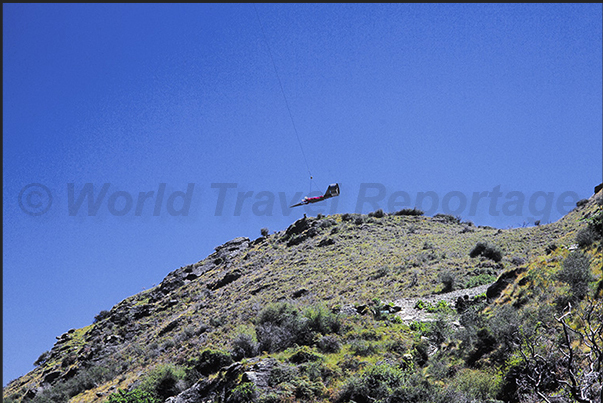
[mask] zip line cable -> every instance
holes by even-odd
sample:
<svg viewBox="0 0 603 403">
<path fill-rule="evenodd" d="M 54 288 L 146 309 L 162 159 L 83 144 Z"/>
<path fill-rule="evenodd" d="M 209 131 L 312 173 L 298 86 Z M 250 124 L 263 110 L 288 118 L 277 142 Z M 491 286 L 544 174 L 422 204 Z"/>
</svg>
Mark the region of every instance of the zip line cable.
<svg viewBox="0 0 603 403">
<path fill-rule="evenodd" d="M 257 8 L 255 4 L 253 5 L 256 15 L 262 34 L 264 40 L 266 44 L 271 61 L 279 84 L 292 125 L 304 160 L 308 173 L 310 177 L 310 193 L 312 190 L 312 183 L 313 177 L 301 142 L 287 99 L 275 62 L 260 18 Z"/>
</svg>

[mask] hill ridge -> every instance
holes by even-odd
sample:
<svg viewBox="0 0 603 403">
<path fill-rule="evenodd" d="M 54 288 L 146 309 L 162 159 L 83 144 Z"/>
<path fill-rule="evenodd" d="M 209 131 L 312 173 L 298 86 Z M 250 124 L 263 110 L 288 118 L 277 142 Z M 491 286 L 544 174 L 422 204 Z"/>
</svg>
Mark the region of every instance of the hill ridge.
<svg viewBox="0 0 603 403">
<path fill-rule="evenodd" d="M 347 214 L 301 218 L 285 230 L 253 240 L 240 236 L 216 247 L 213 253 L 198 262 L 181 267 L 169 273 L 158 286 L 126 298 L 108 311 L 102 311 L 91 325 L 81 329 L 72 329 L 58 337 L 54 347 L 39 358 L 37 368 L 3 388 L 6 396 L 35 401 L 49 391 L 89 375 L 92 369 L 102 366 L 110 369 L 111 374 L 99 375 L 93 386 L 83 385 L 81 390 L 73 389 L 75 401 L 101 401 L 119 388 L 132 388 L 139 377 L 161 362 L 184 363 L 204 348 L 228 348 L 234 335 L 249 332 L 263 307 L 278 301 L 300 307 L 322 304 L 334 312 L 346 313 L 346 307 L 361 308 L 388 301 L 401 310 L 391 312 L 406 322 L 430 320 L 428 312 L 414 308 L 419 300 L 430 305 L 444 300 L 454 310 L 459 296 L 470 302 L 484 292 L 504 272 L 529 265 L 553 245 L 567 251 L 574 243 L 575 234 L 587 225 L 577 220 L 592 215 L 596 208 L 594 194 L 587 204 L 578 207 L 555 223 L 533 227 L 502 230 L 489 227 L 479 227 L 446 214 L 433 217 L 372 213 L 368 215 Z M 503 253 L 499 262 L 483 256 L 470 257 L 469 253 L 482 241 Z M 442 293 L 446 286 L 445 275 L 453 277 L 452 293 Z"/>
</svg>

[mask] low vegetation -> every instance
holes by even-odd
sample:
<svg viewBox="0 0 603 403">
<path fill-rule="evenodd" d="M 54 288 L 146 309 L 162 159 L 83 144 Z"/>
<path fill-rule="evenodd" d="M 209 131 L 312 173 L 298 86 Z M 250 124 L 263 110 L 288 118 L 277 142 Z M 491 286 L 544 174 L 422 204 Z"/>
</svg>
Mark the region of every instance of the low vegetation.
<svg viewBox="0 0 603 403">
<path fill-rule="evenodd" d="M 208 258 L 170 273 L 160 286 L 124 300 L 110 310 L 99 313 L 89 327 L 64 333 L 51 350 L 41 355 L 33 372 L 5 387 L 6 401 L 145 403 L 164 402 L 167 398 L 194 392 L 209 402 L 472 402 L 528 402 L 553 401 L 600 402 L 603 382 L 603 301 L 601 206 L 589 199 L 557 223 L 507 230 L 472 226 L 453 216 L 426 217 L 414 208 L 388 214 L 378 210 L 368 215 L 350 214 L 297 220 L 289 229 L 269 235 L 266 228 L 255 242 L 240 238 L 217 248 Z M 411 298 L 418 316 L 410 321 L 399 315 L 398 298 Z M 474 290 L 475 298 L 462 297 L 465 289 L 489 284 L 493 287 Z M 457 293 L 463 304 L 442 299 Z"/>
</svg>

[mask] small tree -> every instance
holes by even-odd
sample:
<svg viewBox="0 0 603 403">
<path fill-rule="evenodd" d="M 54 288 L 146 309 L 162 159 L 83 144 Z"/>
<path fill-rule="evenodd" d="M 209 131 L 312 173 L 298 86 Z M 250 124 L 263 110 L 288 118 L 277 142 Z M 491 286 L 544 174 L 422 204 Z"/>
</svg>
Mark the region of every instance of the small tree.
<svg viewBox="0 0 603 403">
<path fill-rule="evenodd" d="M 557 275 L 558 279 L 566 283 L 570 286 L 572 298 L 580 300 L 583 299 L 587 294 L 589 290 L 589 282 L 593 280 L 593 279 L 590 269 L 590 260 L 587 256 L 580 252 L 573 252 L 564 260 L 562 270 Z"/>
<path fill-rule="evenodd" d="M 267 237 L 269 234 L 269 229 L 265 227 L 261 229 L 261 234 L 263 237 Z"/>
<path fill-rule="evenodd" d="M 127 392 L 121 389 L 114 393 L 109 396 L 107 402 L 110 403 L 155 403 L 156 401 L 152 394 L 146 392 L 139 389 L 135 389 L 131 391 Z"/>
</svg>

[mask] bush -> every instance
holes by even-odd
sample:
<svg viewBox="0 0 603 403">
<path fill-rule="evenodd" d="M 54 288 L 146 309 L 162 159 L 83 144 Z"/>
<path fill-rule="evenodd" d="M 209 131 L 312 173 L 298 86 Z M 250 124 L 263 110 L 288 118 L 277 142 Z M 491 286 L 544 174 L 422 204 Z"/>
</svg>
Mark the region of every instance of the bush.
<svg viewBox="0 0 603 403">
<path fill-rule="evenodd" d="M 315 353 L 307 346 L 303 346 L 296 349 L 295 353 L 289 358 L 289 362 L 296 364 L 306 363 L 307 362 L 321 361 L 325 358 Z"/>
<path fill-rule="evenodd" d="M 297 386 L 295 392 L 295 396 L 299 399 L 303 401 L 314 401 L 325 393 L 325 388 L 322 382 L 319 381 L 315 382 L 311 382 L 303 379 L 297 382 Z"/>
<path fill-rule="evenodd" d="M 269 374 L 267 382 L 270 387 L 275 387 L 282 383 L 289 382 L 295 379 L 299 376 L 299 372 L 296 366 L 284 365 L 278 365 L 273 367 Z"/>
<path fill-rule="evenodd" d="M 45 351 L 47 352 L 42 353 L 34 363 L 33 365 L 36 366 L 40 366 L 44 364 L 50 357 L 51 353 L 49 351 Z"/>
<path fill-rule="evenodd" d="M 497 280 L 497 276 L 488 274 L 481 274 L 470 278 L 469 279 L 465 284 L 465 288 L 471 288 L 493 283 Z"/>
<path fill-rule="evenodd" d="M 258 315 L 256 322 L 256 333 L 260 351 L 273 352 L 281 351 L 296 344 L 301 345 L 309 345 L 314 343 L 316 336 L 339 332 L 341 328 L 341 323 L 338 316 L 323 306 L 308 307 L 303 313 L 296 307 L 288 302 L 267 305 Z"/>
<path fill-rule="evenodd" d="M 258 353 L 259 348 L 258 343 L 254 340 L 252 336 L 248 334 L 241 333 L 234 338 L 231 343 L 231 354 L 234 359 L 238 361 L 244 358 L 248 358 L 256 356 Z"/>
<path fill-rule="evenodd" d="M 461 222 L 461 218 L 459 217 L 455 217 L 451 215 L 438 213 L 433 217 L 440 220 L 446 223 L 453 224 L 460 224 Z"/>
<path fill-rule="evenodd" d="M 317 344 L 319 350 L 324 353 L 337 353 L 341 350 L 341 345 L 337 337 L 331 335 L 327 335 L 320 338 Z"/>
<path fill-rule="evenodd" d="M 381 218 L 385 216 L 386 215 L 382 209 L 379 209 L 374 212 L 369 213 L 368 216 L 370 217 Z"/>
<path fill-rule="evenodd" d="M 439 279 L 443 286 L 442 292 L 449 292 L 453 291 L 455 284 L 455 278 L 453 274 L 449 272 L 444 272 L 439 275 Z"/>
<path fill-rule="evenodd" d="M 473 258 L 481 255 L 482 256 L 492 260 L 495 262 L 502 260 L 503 255 L 501 251 L 497 247 L 488 245 L 487 243 L 478 242 L 474 248 L 470 251 L 469 256 Z"/>
<path fill-rule="evenodd" d="M 350 344 L 350 349 L 353 355 L 366 357 L 376 353 L 378 350 L 376 345 L 372 343 L 368 342 L 364 340 L 353 340 Z"/>
<path fill-rule="evenodd" d="M 206 349 L 199 356 L 189 360 L 188 364 L 192 366 L 191 369 L 205 376 L 218 372 L 222 368 L 231 364 L 234 362 L 232 358 L 231 354 L 218 350 L 214 350 Z"/>
<path fill-rule="evenodd" d="M 301 313 L 294 305 L 287 303 L 271 304 L 262 309 L 258 315 L 256 329 L 256 333 L 260 351 L 273 352 L 281 351 L 296 344 L 310 344 L 312 341 L 312 333 L 310 329 L 308 318 L 304 317 Z"/>
<path fill-rule="evenodd" d="M 482 402 L 496 397 L 500 389 L 501 381 L 500 376 L 492 375 L 484 371 L 465 369 L 460 371 L 455 377 L 453 381 L 453 388 L 463 392 L 473 400 Z"/>
<path fill-rule="evenodd" d="M 87 390 L 91 389 L 108 380 L 113 378 L 117 372 L 115 362 L 111 361 L 102 361 L 87 368 L 82 368 L 74 377 L 63 382 L 58 382 L 53 386 L 40 392 L 32 399 L 32 403 L 61 402 L 67 402 L 71 398 Z"/>
<path fill-rule="evenodd" d="M 135 389 L 127 392 L 123 390 L 119 390 L 108 397 L 107 403 L 155 403 L 156 401 L 153 396 L 149 393 L 139 389 Z"/>
<path fill-rule="evenodd" d="M 472 258 L 474 258 L 482 254 L 486 248 L 487 246 L 487 244 L 482 242 L 478 242 L 472 250 L 470 251 L 469 256 Z"/>
<path fill-rule="evenodd" d="M 246 382 L 239 385 L 233 390 L 232 390 L 231 394 L 227 400 L 228 403 L 244 403 L 255 402 L 257 398 L 257 393 L 254 382 Z"/>
<path fill-rule="evenodd" d="M 106 318 L 110 316 L 110 311 L 104 310 L 102 310 L 99 314 L 95 315 L 94 319 L 94 323 L 100 322 L 101 321 Z"/>
<path fill-rule="evenodd" d="M 269 229 L 265 227 L 260 230 L 262 238 L 263 237 L 267 237 L 269 234 Z"/>
<path fill-rule="evenodd" d="M 345 383 L 339 394 L 337 401 L 342 402 L 354 401 L 360 403 L 378 401 L 386 402 L 394 394 L 394 390 L 403 385 L 404 377 L 404 373 L 400 369 L 388 364 L 379 364 L 371 367 L 359 375 L 354 376 Z M 391 400 L 394 401 L 407 401 L 405 400 Z"/>
<path fill-rule="evenodd" d="M 307 308 L 303 315 L 308 319 L 307 324 L 311 331 L 325 335 L 332 333 L 339 333 L 341 327 L 341 323 L 338 315 L 332 312 L 323 306 L 316 306 Z"/>
<path fill-rule="evenodd" d="M 603 209 L 599 209 L 598 211 L 591 216 L 588 220 L 588 225 L 594 235 L 596 239 L 601 239 L 603 232 Z"/>
<path fill-rule="evenodd" d="M 590 227 L 589 227 L 582 229 L 577 233 L 576 237 L 576 241 L 579 247 L 582 248 L 586 248 L 590 246 L 595 240 L 595 235 L 593 231 Z"/>
<path fill-rule="evenodd" d="M 393 214 L 399 216 L 404 215 L 417 216 L 421 216 L 425 213 L 423 211 L 418 209 L 416 207 L 411 209 L 409 208 L 401 209 Z"/>
<path fill-rule="evenodd" d="M 162 402 L 166 400 L 169 397 L 179 394 L 184 388 L 183 381 L 186 375 L 184 369 L 169 364 L 167 365 L 161 365 L 149 373 L 143 380 L 139 389 L 151 395 L 156 399 Z"/>
<path fill-rule="evenodd" d="M 477 331 L 476 336 L 477 339 L 474 344 L 474 348 L 469 354 L 466 360 L 467 365 L 471 367 L 480 359 L 486 354 L 491 352 L 495 349 L 497 342 L 496 338 L 493 336 L 488 328 L 482 328 Z"/>
<path fill-rule="evenodd" d="M 589 282 L 594 280 L 590 268 L 590 261 L 589 257 L 580 252 L 572 252 L 563 262 L 563 266 L 560 272 L 558 272 L 557 277 L 560 281 L 567 283 L 570 287 L 572 297 L 579 300 L 583 299 L 588 294 L 589 288 Z"/>
<path fill-rule="evenodd" d="M 482 254 L 483 256 L 492 260 L 495 262 L 498 262 L 502 260 L 503 255 L 501 251 L 497 248 L 492 246 L 488 246 Z"/>
</svg>

